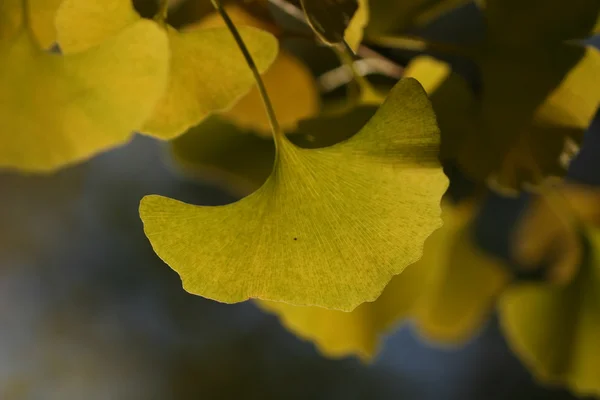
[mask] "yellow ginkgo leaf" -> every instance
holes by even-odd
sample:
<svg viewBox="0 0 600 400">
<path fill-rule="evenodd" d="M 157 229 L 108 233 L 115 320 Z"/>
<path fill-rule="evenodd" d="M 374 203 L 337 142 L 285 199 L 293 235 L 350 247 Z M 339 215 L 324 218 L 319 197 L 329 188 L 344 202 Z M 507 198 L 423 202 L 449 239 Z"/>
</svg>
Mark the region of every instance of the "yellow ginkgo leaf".
<svg viewBox="0 0 600 400">
<path fill-rule="evenodd" d="M 46 49 L 50 47 L 56 40 L 56 35 L 54 21 L 56 12 L 62 0 L 23 0 L 3 0 L 0 4 L 0 38 L 7 39 L 11 36 L 18 33 L 22 24 L 23 18 L 26 17 L 28 26 L 33 36 L 41 48 Z M 26 2 L 28 11 L 26 15 L 22 14 Z"/>
<path fill-rule="evenodd" d="M 501 51 L 483 50 L 477 59 L 482 71 L 482 93 L 478 98 L 460 76 L 450 72 L 449 66 L 443 62 L 427 57 L 418 57 L 409 64 L 406 73 L 421 81 L 430 95 L 441 131 L 441 159 L 454 159 L 468 176 L 479 181 L 491 179 L 502 188 L 519 189 L 525 184 L 537 184 L 547 176 L 562 176 L 566 170 L 564 155 L 580 142 L 600 103 L 600 82 L 594 77 L 600 68 L 600 54 L 596 49 L 559 44 L 551 49 L 538 49 L 515 59 L 512 50 Z"/>
<path fill-rule="evenodd" d="M 315 78 L 301 60 L 285 50 L 281 50 L 271 67 L 263 76 L 263 80 L 272 103 L 279 123 L 282 129 L 287 132 L 295 130 L 300 120 L 312 117 L 318 113 L 320 108 L 320 97 Z M 263 136 L 272 137 L 271 127 L 258 90 L 255 86 L 231 108 L 225 111 L 221 115 L 243 128 Z M 237 4 L 232 4 L 225 7 L 233 22 L 240 26 L 250 26 L 266 30 L 272 27 L 252 15 Z M 220 27 L 224 25 L 221 17 L 217 13 L 213 13 L 186 30 L 205 29 L 209 27 Z"/>
<path fill-rule="evenodd" d="M 302 61 L 285 51 L 281 51 L 273 64 L 264 75 L 263 79 L 281 128 L 287 132 L 296 129 L 299 121 L 316 115 L 319 111 L 320 98 L 315 79 Z M 272 137 L 271 128 L 258 89 L 255 87 L 231 108 L 222 114 L 226 118 L 243 127 L 264 136 Z"/>
<path fill-rule="evenodd" d="M 600 82 L 593 77 L 600 69 L 600 57 L 596 49 L 559 44 L 550 49 L 542 48 L 514 60 L 512 51 L 489 51 L 479 59 L 482 72 L 483 90 L 481 101 L 481 128 L 486 134 L 471 137 L 458 155 L 461 164 L 466 172 L 475 177 L 480 178 L 492 176 L 501 186 L 518 189 L 525 183 L 538 184 L 546 175 L 563 174 L 566 169 L 560 163 L 561 156 L 569 142 L 579 143 L 587 127 L 593 118 L 600 103 Z M 518 92 L 519 101 L 515 101 Z M 476 147 L 477 153 L 471 153 Z"/>
<path fill-rule="evenodd" d="M 410 316 L 416 300 L 419 296 L 429 273 L 420 262 L 409 266 L 399 275 L 394 277 L 386 287 L 382 294 L 373 302 L 365 302 L 352 311 L 348 312 L 318 307 L 296 306 L 280 302 L 258 301 L 259 306 L 266 311 L 276 313 L 285 327 L 301 338 L 314 342 L 321 353 L 329 357 L 342 357 L 354 355 L 365 361 L 371 361 L 379 349 L 382 336 L 402 320 Z M 424 247 L 426 252 L 429 242 L 441 231 L 435 231 Z"/>
<path fill-rule="evenodd" d="M 151 117 L 139 130 L 144 133 L 164 139 L 176 137 L 197 124 L 213 112 L 225 109 L 241 96 L 250 90 L 254 82 L 252 74 L 230 32 L 225 28 L 218 28 L 179 32 L 165 24 L 155 23 L 165 30 L 168 37 L 171 57 L 170 64 L 170 80 L 165 95 L 157 105 Z M 134 10 L 131 0 L 110 0 L 108 4 L 104 2 L 91 2 L 87 0 L 65 0 L 58 13 L 57 20 L 58 37 L 61 48 L 67 53 L 75 52 L 98 44 L 141 18 Z M 276 57 L 278 45 L 276 39 L 268 33 L 249 27 L 241 27 L 240 32 L 260 71 L 264 72 Z"/>
<path fill-rule="evenodd" d="M 302 6 L 308 21 L 314 32 L 326 43 L 332 45 L 340 44 L 345 41 L 355 51 L 362 42 L 363 32 L 369 18 L 369 12 L 367 0 L 301 0 Z"/>
<path fill-rule="evenodd" d="M 437 159 L 438 132 L 434 114 L 421 86 L 410 78 L 398 83 L 378 112 L 360 132 L 347 141 L 322 149 L 304 149 L 296 147 L 281 135 L 276 136 L 278 148 L 273 172 L 261 189 L 235 203 L 219 207 L 194 206 L 159 196 L 147 196 L 141 201 L 140 212 L 145 232 L 157 254 L 180 274 L 186 291 L 223 302 L 233 303 L 255 298 L 299 305 L 313 305 L 350 311 L 363 302 L 375 300 L 392 277 L 420 258 L 424 241 L 440 224 L 440 199 L 448 184 Z"/>
<path fill-rule="evenodd" d="M 186 175 L 192 178 L 213 182 L 238 195 L 245 196 L 257 190 L 267 179 L 271 173 L 275 154 L 275 146 L 272 138 L 257 137 L 219 116 L 211 116 L 197 126 L 170 142 L 173 158 L 178 169 Z M 349 138 L 360 130 L 376 111 L 376 107 L 358 107 L 349 112 L 334 116 L 323 116 L 301 121 L 298 128 L 290 137 L 290 141 L 303 148 L 319 148 L 333 145 Z"/>
<path fill-rule="evenodd" d="M 503 295 L 500 302 L 500 314 L 502 326 L 510 344 L 514 351 L 533 372 L 536 377 L 545 383 L 565 385 L 580 395 L 600 395 L 600 382 L 599 378 L 600 362 L 600 302 L 598 295 L 600 288 L 600 234 L 597 228 L 588 226 L 587 230 L 590 246 L 590 252 L 587 262 L 579 268 L 577 276 L 568 284 L 562 285 L 527 283 L 516 285 Z"/>
<path fill-rule="evenodd" d="M 166 37 L 152 22 L 140 21 L 101 45 L 76 55 L 64 56 L 47 53 L 39 47 L 27 26 L 22 25 L 15 36 L 0 37 L 0 118 L 4 132 L 0 145 L 0 166 L 34 172 L 46 172 L 87 158 L 101 151 L 126 142 L 134 129 L 140 126 L 147 118 L 166 87 L 168 64 L 168 51 Z M 23 9 L 17 8 L 16 15 Z M 20 1 L 14 5 L 20 8 Z"/>
<path fill-rule="evenodd" d="M 478 330 L 489 315 L 498 296 L 508 283 L 510 276 L 507 268 L 501 263 L 477 248 L 473 242 L 470 222 L 473 216 L 472 206 L 464 205 L 455 210 L 444 219 L 444 227 L 433 235 L 431 241 L 427 243 L 423 259 L 415 265 L 428 271 L 427 279 L 424 284 L 414 312 L 419 332 L 428 339 L 451 344 L 460 344 L 471 338 Z"/>
<path fill-rule="evenodd" d="M 368 361 L 376 355 L 382 335 L 404 319 L 415 317 L 421 333 L 428 338 L 453 343 L 470 338 L 491 310 L 493 301 L 506 281 L 507 273 L 501 268 L 474 248 L 467 234 L 471 214 L 470 209 L 456 209 L 447 205 L 444 209 L 444 226 L 432 234 L 425 244 L 423 258 L 393 278 L 377 300 L 362 304 L 350 313 L 317 307 L 301 307 L 278 302 L 259 301 L 259 305 L 265 310 L 277 314 L 285 326 L 300 337 L 314 342 L 322 353 L 331 357 L 354 355 Z"/>
<path fill-rule="evenodd" d="M 29 14 L 30 22 L 33 33 L 41 47 L 46 49 L 56 42 L 55 16 L 58 9 L 63 0 L 28 0 Z"/>
</svg>

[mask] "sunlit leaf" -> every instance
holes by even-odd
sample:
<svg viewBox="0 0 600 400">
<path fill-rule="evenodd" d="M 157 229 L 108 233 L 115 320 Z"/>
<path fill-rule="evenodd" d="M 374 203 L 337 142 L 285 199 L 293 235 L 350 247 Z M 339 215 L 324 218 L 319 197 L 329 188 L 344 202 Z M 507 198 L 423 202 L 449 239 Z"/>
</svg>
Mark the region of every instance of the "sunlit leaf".
<svg viewBox="0 0 600 400">
<path fill-rule="evenodd" d="M 599 269 L 600 263 L 600 234 L 597 228 L 587 227 L 587 231 L 591 249 L 588 260 L 581 267 L 575 279 L 568 284 L 562 285 L 525 283 L 516 285 L 505 293 L 500 302 L 500 313 L 502 325 L 511 346 L 516 353 L 533 372 L 536 377 L 545 383 L 565 385 L 581 395 L 600 395 L 600 381 L 597 376 L 600 368 L 600 301 L 598 297 L 600 281 Z"/>
<path fill-rule="evenodd" d="M 368 35 L 379 35 L 405 32 L 412 28 L 424 25 L 451 10 L 461 5 L 469 2 L 471 0 L 404 0 L 400 1 L 380 0 L 369 0 L 370 18 L 366 31 Z"/>
<path fill-rule="evenodd" d="M 193 206 L 159 196 L 147 196 L 142 200 L 140 211 L 146 233 L 158 255 L 182 276 L 184 288 L 192 293 L 223 302 L 232 303 L 254 298 L 300 305 L 313 305 L 350 311 L 363 302 L 374 300 L 393 276 L 420 258 L 423 242 L 440 224 L 440 199 L 448 184 L 437 160 L 437 128 L 434 114 L 420 85 L 409 78 L 398 83 L 386 102 L 364 128 L 348 141 L 323 149 L 300 149 L 280 136 L 274 169 L 266 183 L 251 195 L 231 205 L 216 207 Z"/>
<path fill-rule="evenodd" d="M 370 360 L 375 356 L 380 344 L 381 336 L 402 321 L 414 317 L 421 334 L 428 338 L 453 343 L 464 341 L 472 336 L 492 309 L 493 302 L 506 281 L 507 274 L 499 265 L 474 247 L 469 237 L 468 223 L 472 214 L 469 209 L 457 209 L 447 206 L 444 213 L 444 226 L 432 234 L 425 244 L 423 258 L 392 279 L 379 298 L 373 302 L 361 304 L 352 313 L 315 307 L 301 307 L 278 302 L 259 301 L 259 305 L 266 310 L 277 314 L 285 326 L 300 337 L 314 342 L 322 353 L 331 357 L 356 355 L 365 360 Z"/>
<path fill-rule="evenodd" d="M 331 45 L 340 44 L 346 41 L 351 48 L 356 49 L 362 40 L 363 31 L 369 19 L 368 12 L 368 5 L 367 0 L 302 0 L 301 3 L 308 21 L 310 25 L 318 36 L 326 43 Z"/>
<path fill-rule="evenodd" d="M 169 26 L 155 23 L 163 28 L 168 36 L 171 56 L 169 86 L 164 96 L 156 107 L 151 117 L 139 131 L 165 139 L 174 137 L 184 132 L 189 128 L 196 125 L 210 114 L 228 107 L 253 86 L 253 77 L 242 56 L 230 32 L 225 28 L 218 28 L 179 32 Z M 85 0 L 66 0 L 60 8 L 57 18 L 58 39 L 62 49 L 67 53 L 77 52 L 102 42 L 141 18 L 135 11 L 130 0 L 111 0 L 107 2 L 92 2 Z M 260 71 L 264 72 L 273 61 L 277 53 L 277 40 L 271 35 L 253 28 L 245 27 L 240 30 L 243 37 L 253 56 Z"/>
<path fill-rule="evenodd" d="M 21 26 L 12 36 L 0 37 L 0 118 L 4 132 L 0 146 L 0 166 L 35 172 L 46 172 L 87 158 L 101 151 L 126 142 L 134 129 L 143 123 L 164 91 L 167 77 L 168 51 L 165 34 L 150 22 L 140 21 L 98 47 L 76 55 L 65 57 L 43 51 L 25 26 Z M 15 9 L 6 8 L 7 14 L 20 15 L 20 2 L 15 2 Z"/>
<path fill-rule="evenodd" d="M 316 82 L 310 71 L 301 60 L 285 50 L 281 50 L 275 61 L 263 77 L 266 88 L 275 110 L 278 121 L 282 129 L 287 132 L 296 129 L 297 125 L 300 120 L 312 117 L 319 112 L 320 98 Z M 244 96 L 230 109 L 221 114 L 234 123 L 261 135 L 272 137 L 271 128 L 258 90 L 255 85 L 249 93 Z M 270 25 L 252 15 L 236 4 L 226 6 L 226 9 L 232 20 L 239 26 L 251 26 L 262 29 L 269 29 Z M 223 26 L 222 18 L 214 12 L 187 30 Z"/>
</svg>

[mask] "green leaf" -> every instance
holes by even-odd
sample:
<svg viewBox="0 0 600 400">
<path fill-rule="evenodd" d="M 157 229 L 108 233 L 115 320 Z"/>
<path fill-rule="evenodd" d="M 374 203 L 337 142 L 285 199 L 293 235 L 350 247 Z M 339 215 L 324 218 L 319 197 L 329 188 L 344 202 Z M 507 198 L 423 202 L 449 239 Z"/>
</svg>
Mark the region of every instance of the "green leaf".
<svg viewBox="0 0 600 400">
<path fill-rule="evenodd" d="M 169 47 L 171 56 L 169 85 L 163 97 L 157 105 L 150 119 L 142 126 L 138 127 L 141 132 L 164 139 L 176 137 L 197 124 L 213 112 L 225 109 L 250 90 L 254 82 L 252 74 L 230 32 L 225 28 L 216 28 L 179 32 L 167 25 L 154 23 L 165 30 L 169 40 Z M 62 49 L 67 53 L 74 53 L 94 46 L 106 40 L 141 18 L 135 11 L 130 0 L 112 0 L 100 2 L 91 2 L 87 0 L 65 0 L 58 12 L 57 21 L 58 38 Z M 248 27 L 242 27 L 240 32 L 252 55 L 260 71 L 264 72 L 274 60 L 277 54 L 278 45 L 276 40 L 271 34 Z"/>
<path fill-rule="evenodd" d="M 588 227 L 587 232 L 591 250 L 589 258 L 581 267 L 576 277 L 571 283 L 564 285 L 540 284 L 518 284 L 506 292 L 500 302 L 500 313 L 502 325 L 510 345 L 515 352 L 543 383 L 565 385 L 580 395 L 600 395 L 600 381 L 597 376 L 600 366 L 600 302 L 598 295 L 600 288 L 600 231 L 595 227 Z"/>
<path fill-rule="evenodd" d="M 421 334 L 427 338 L 455 344 L 469 339 L 481 325 L 490 312 L 495 299 L 506 283 L 508 275 L 499 263 L 484 255 L 474 247 L 469 236 L 469 225 L 473 214 L 471 208 L 453 208 L 446 204 L 444 208 L 444 226 L 432 234 L 425 244 L 423 258 L 393 278 L 377 300 L 362 304 L 351 312 L 346 312 L 315 307 L 300 307 L 278 302 L 258 301 L 262 308 L 279 316 L 283 325 L 300 337 L 313 342 L 323 354 L 332 357 L 355 355 L 366 361 L 371 360 L 377 353 L 382 335 L 404 320 L 415 318 Z"/>
<path fill-rule="evenodd" d="M 320 37 L 322 41 L 330 45 L 342 44 L 345 39 L 351 48 L 356 49 L 362 40 L 363 30 L 368 21 L 368 7 L 367 0 L 301 0 L 302 6 L 308 21 L 316 34 Z"/>
<path fill-rule="evenodd" d="M 566 40 L 584 38 L 592 35 L 600 15 L 600 2 L 596 0 L 574 0 L 567 2 L 563 0 L 485 0 L 481 2 L 484 6 L 489 39 L 493 43 L 519 48 L 535 47 L 549 43 L 555 43 Z"/>
<path fill-rule="evenodd" d="M 448 184 L 437 159 L 438 140 L 434 114 L 420 85 L 411 78 L 399 82 L 378 112 L 360 132 L 347 141 L 322 149 L 301 149 L 282 138 L 278 138 L 278 150 L 272 174 L 260 189 L 236 203 L 219 207 L 194 206 L 159 196 L 147 196 L 141 201 L 140 212 L 146 233 L 156 253 L 182 277 L 184 288 L 192 293 L 227 303 L 233 303 L 255 298 L 299 305 L 312 305 L 350 311 L 363 302 L 374 300 L 393 276 L 420 258 L 424 241 L 440 224 L 440 199 Z"/>
<path fill-rule="evenodd" d="M 106 149 L 126 142 L 133 131 L 145 121 L 167 85 L 168 51 L 165 34 L 151 22 L 139 21 L 102 45 L 76 55 L 64 56 L 48 53 L 40 48 L 29 27 L 22 25 L 3 25 L 12 28 L 0 30 L 0 114 L 3 131 L 0 144 L 0 166 L 35 172 L 48 172 L 68 164 L 78 162 Z M 2 4 L 5 17 L 22 16 L 21 1 Z"/>
</svg>

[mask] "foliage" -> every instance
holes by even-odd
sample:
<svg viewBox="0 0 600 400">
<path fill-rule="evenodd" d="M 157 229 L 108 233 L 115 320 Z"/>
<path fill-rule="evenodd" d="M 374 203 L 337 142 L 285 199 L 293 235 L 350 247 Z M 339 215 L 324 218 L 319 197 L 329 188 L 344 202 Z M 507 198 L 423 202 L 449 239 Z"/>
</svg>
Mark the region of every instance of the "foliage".
<svg viewBox="0 0 600 400">
<path fill-rule="evenodd" d="M 591 0 L 477 0 L 486 35 L 468 43 L 437 42 L 418 35 L 421 28 L 472 2 L 465 0 L 296 0 L 212 1 L 215 11 L 200 6 L 179 24 L 166 0 L 146 2 L 151 20 L 129 0 L 5 0 L 0 3 L 0 115 L 4 132 L 0 137 L 0 167 L 28 173 L 47 173 L 84 161 L 105 150 L 124 144 L 136 131 L 165 141 L 178 171 L 194 179 L 211 180 L 243 197 L 238 202 L 213 208 L 153 195 L 143 197 L 139 209 L 145 232 L 157 255 L 180 275 L 188 292 L 229 304 L 255 298 L 262 309 L 275 313 L 286 327 L 332 357 L 355 355 L 366 361 L 376 356 L 382 336 L 400 323 L 411 319 L 423 339 L 459 346 L 474 336 L 496 305 L 507 338 L 514 351 L 542 382 L 563 384 L 579 394 L 600 394 L 597 339 L 600 332 L 597 277 L 600 213 L 597 190 L 551 181 L 564 177 L 600 104 L 600 52 L 582 40 L 600 31 L 600 1 Z M 530 203 L 514 230 L 508 255 L 501 259 L 482 248 L 475 227 L 490 188 L 504 195 L 532 191 Z M 451 185 L 466 177 L 473 189 L 457 200 L 449 190 L 441 219 L 441 201 L 449 182 L 442 169 L 449 171 Z M 541 281 L 523 282 L 522 275 L 534 271 L 544 276 Z M 460 62 L 473 66 L 477 72 L 465 75 Z"/>
</svg>

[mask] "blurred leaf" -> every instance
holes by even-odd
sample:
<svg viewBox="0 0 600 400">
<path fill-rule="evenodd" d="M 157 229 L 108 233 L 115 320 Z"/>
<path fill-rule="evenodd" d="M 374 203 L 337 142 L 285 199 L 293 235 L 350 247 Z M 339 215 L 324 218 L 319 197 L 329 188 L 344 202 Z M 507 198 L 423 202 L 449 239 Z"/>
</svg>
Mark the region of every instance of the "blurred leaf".
<svg viewBox="0 0 600 400">
<path fill-rule="evenodd" d="M 238 127 L 219 116 L 212 116 L 171 142 L 171 148 L 174 160 L 187 176 L 215 182 L 239 195 L 247 195 L 258 189 L 267 179 L 271 172 L 275 156 L 275 148 L 272 140 L 255 136 L 243 131 Z"/>
<path fill-rule="evenodd" d="M 444 218 L 444 228 L 430 241 L 431 251 L 426 247 L 425 257 L 416 265 L 428 270 L 427 280 L 423 284 L 419 301 L 415 307 L 415 315 L 420 333 L 428 339 L 453 344 L 460 344 L 470 339 L 480 328 L 491 312 L 498 296 L 508 283 L 510 276 L 506 267 L 476 247 L 471 236 L 470 224 L 474 215 L 471 205 L 462 205 Z"/>
<path fill-rule="evenodd" d="M 565 156 L 570 149 L 577 146 L 595 114 L 600 101 L 600 81 L 594 78 L 600 68 L 600 53 L 594 48 L 559 44 L 549 49 L 545 48 L 519 53 L 511 49 L 482 48 L 477 57 L 482 75 L 483 90 L 479 99 L 459 76 L 450 72 L 447 64 L 428 58 L 417 57 L 409 66 L 407 73 L 425 83 L 437 115 L 442 135 L 442 159 L 456 159 L 463 171 L 472 178 L 481 181 L 489 179 L 503 188 L 519 189 L 525 184 L 538 184 L 549 175 L 562 176 L 566 169 Z"/>
<path fill-rule="evenodd" d="M 462 77 L 452 71 L 449 64 L 428 56 L 420 56 L 413 59 L 407 66 L 405 70 L 405 76 L 415 78 L 422 84 L 429 95 L 436 114 L 441 133 L 441 147 L 440 156 L 442 160 L 454 159 L 463 145 L 466 139 L 478 134 L 476 117 L 479 111 L 476 97 Z"/>
<path fill-rule="evenodd" d="M 486 21 L 488 28 L 489 39 L 492 43 L 514 47 L 535 47 L 549 43 L 556 43 L 561 41 L 588 37 L 592 35 L 600 15 L 600 2 L 596 0 L 574 0 L 567 2 L 563 0 L 483 0 L 479 3 L 485 8 Z"/>
<path fill-rule="evenodd" d="M 385 34 L 402 33 L 415 27 L 422 26 L 434 20 L 445 13 L 451 10 L 469 2 L 471 0 L 403 0 L 399 1 L 381 0 L 369 0 L 370 18 L 366 31 L 368 36 L 377 36 Z"/>
<path fill-rule="evenodd" d="M 301 3 L 308 21 L 316 34 L 326 43 L 332 45 L 341 44 L 345 40 L 352 49 L 356 50 L 362 41 L 363 31 L 369 19 L 367 0 L 302 0 Z"/>
<path fill-rule="evenodd" d="M 500 313 L 502 325 L 511 346 L 516 353 L 533 372 L 535 376 L 544 383 L 566 385 L 580 395 L 600 395 L 600 381 L 597 374 L 600 369 L 600 301 L 598 296 L 600 280 L 599 272 L 600 260 L 600 231 L 595 227 L 587 227 L 587 232 L 591 250 L 588 260 L 581 267 L 575 279 L 567 285 L 537 284 L 519 284 L 505 292 L 500 301 Z"/>
<path fill-rule="evenodd" d="M 437 160 L 437 128 L 434 115 L 420 85 L 413 80 L 406 79 L 397 84 L 387 101 L 359 133 L 347 141 L 324 149 L 301 149 L 279 136 L 275 166 L 267 182 L 253 194 L 231 205 L 216 207 L 193 206 L 159 196 L 147 196 L 142 200 L 140 211 L 146 233 L 158 255 L 181 275 L 185 287 L 189 292 L 227 303 L 233 303 L 255 298 L 299 305 L 313 305 L 350 311 L 363 302 L 374 300 L 391 278 L 420 257 L 424 240 L 440 225 L 439 201 L 448 184 Z"/>
<path fill-rule="evenodd" d="M 275 155 L 275 147 L 272 138 L 254 137 L 248 132 L 219 116 L 214 115 L 171 142 L 172 153 L 177 166 L 187 175 L 201 180 L 212 181 L 239 195 L 247 195 L 257 190 L 271 174 Z M 291 134 L 290 141 L 303 148 L 319 148 L 333 145 L 349 138 L 358 132 L 374 114 L 377 107 L 359 107 L 349 112 L 334 116 L 321 116 L 306 120 L 300 121 L 298 129 Z"/>
<path fill-rule="evenodd" d="M 179 32 L 167 25 L 156 24 L 163 27 L 168 37 L 171 56 L 169 86 L 164 96 L 155 109 L 153 114 L 140 130 L 145 133 L 164 139 L 173 138 L 195 125 L 212 113 L 226 108 L 250 89 L 254 82 L 252 74 L 246 63 L 231 34 L 226 28 L 219 28 Z M 58 37 L 62 49 L 67 53 L 77 52 L 102 42 L 141 18 L 135 11 L 129 0 L 112 0 L 101 2 L 90 2 L 86 0 L 66 0 L 60 8 L 57 18 Z M 272 35 L 253 28 L 242 28 L 240 31 L 260 71 L 264 72 L 274 60 L 277 53 L 277 42 Z"/>
<path fill-rule="evenodd" d="M 30 22 L 33 33 L 39 44 L 42 48 L 46 49 L 50 47 L 55 43 L 56 39 L 55 18 L 56 12 L 63 0 L 28 0 L 28 5 L 30 16 Z"/>
<path fill-rule="evenodd" d="M 469 209 L 456 209 L 446 206 L 444 214 L 444 226 L 432 234 L 425 244 L 423 258 L 392 279 L 378 299 L 370 303 L 363 303 L 350 313 L 316 307 L 300 307 L 278 302 L 259 301 L 259 305 L 266 310 L 277 314 L 285 326 L 300 337 L 314 342 L 323 354 L 333 357 L 340 357 L 354 354 L 365 360 L 370 360 L 376 355 L 382 335 L 402 320 L 414 317 L 422 334 L 432 339 L 455 343 L 470 338 L 479 327 L 492 308 L 493 302 L 507 280 L 507 273 L 498 264 L 475 249 L 468 235 L 468 225 L 472 214 Z"/>
<path fill-rule="evenodd" d="M 287 51 L 281 50 L 273 64 L 263 76 L 264 83 L 274 108 L 280 126 L 286 132 L 296 129 L 298 121 L 317 115 L 319 109 L 320 98 L 316 82 L 311 72 L 302 61 Z M 270 124 L 259 92 L 255 84 L 250 92 L 240 99 L 231 109 L 224 111 L 221 115 L 238 125 L 261 135 L 271 137 L 272 135 Z M 236 4 L 226 6 L 227 12 L 236 25 L 244 25 L 264 29 L 271 29 L 270 25 L 252 15 Z M 214 12 L 195 25 L 191 29 L 223 26 L 222 18 Z"/>
<path fill-rule="evenodd" d="M 584 248 L 578 226 L 578 221 L 600 225 L 600 189 L 574 184 L 564 184 L 558 187 L 547 189 L 534 200 L 521 219 L 512 242 L 512 249 L 513 255 L 520 266 L 525 269 L 547 268 L 549 280 L 556 283 L 563 283 L 568 282 L 575 276 L 584 256 Z"/>
<path fill-rule="evenodd" d="M 149 21 L 139 21 L 101 45 L 76 55 L 64 57 L 41 50 L 27 27 L 22 25 L 14 30 L 12 35 L 0 37 L 0 117 L 5 131 L 0 146 L 0 166 L 35 172 L 48 172 L 70 163 L 78 162 L 99 152 L 127 141 L 132 131 L 144 122 L 166 87 L 168 50 L 165 35 Z M 11 3 L 17 8 L 5 7 L 6 15 L 21 15 L 21 1 Z M 2 34 L 9 34 L 8 30 L 1 30 Z"/>
</svg>

